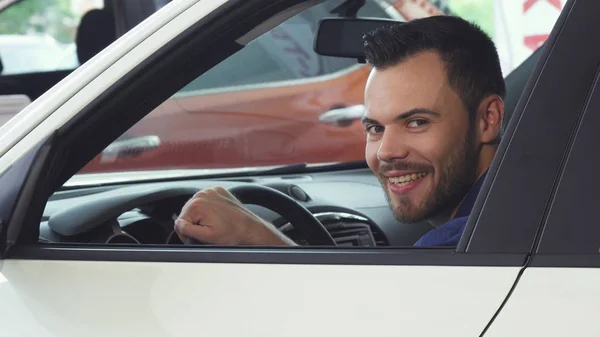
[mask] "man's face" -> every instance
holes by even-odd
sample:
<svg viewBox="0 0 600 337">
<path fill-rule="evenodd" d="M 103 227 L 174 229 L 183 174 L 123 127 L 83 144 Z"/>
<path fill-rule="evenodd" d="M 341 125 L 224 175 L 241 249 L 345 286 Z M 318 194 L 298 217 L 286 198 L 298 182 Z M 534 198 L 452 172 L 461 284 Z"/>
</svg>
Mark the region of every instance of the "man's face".
<svg viewBox="0 0 600 337">
<path fill-rule="evenodd" d="M 403 222 L 417 222 L 456 207 L 476 180 L 477 160 L 477 147 L 473 128 L 470 122 L 469 114 L 459 96 L 449 85 L 443 63 L 436 52 L 423 52 L 409 58 L 399 64 L 383 70 L 373 70 L 368 81 L 365 94 L 366 115 L 363 120 L 367 133 L 366 157 L 369 167 L 379 178 L 396 219 Z"/>
</svg>

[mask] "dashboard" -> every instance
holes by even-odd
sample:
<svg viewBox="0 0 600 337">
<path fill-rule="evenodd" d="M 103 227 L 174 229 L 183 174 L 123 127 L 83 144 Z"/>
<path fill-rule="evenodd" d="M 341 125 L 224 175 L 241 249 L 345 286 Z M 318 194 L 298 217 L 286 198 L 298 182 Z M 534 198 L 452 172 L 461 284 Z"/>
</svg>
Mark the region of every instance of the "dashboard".
<svg viewBox="0 0 600 337">
<path fill-rule="evenodd" d="M 196 179 L 89 187 L 58 191 L 47 201 L 40 227 L 40 243 L 152 244 L 176 244 L 181 243 L 173 231 L 173 222 L 186 202 L 194 193 L 203 189 L 218 186 L 226 188 L 242 184 L 256 184 L 272 188 L 289 196 L 310 211 L 325 227 L 339 246 L 412 246 L 415 241 L 433 227 L 428 223 L 407 224 L 396 222 L 389 209 L 388 204 L 379 182 L 369 169 L 356 169 L 315 173 L 231 178 L 210 180 Z M 262 206 L 246 204 L 249 209 L 265 220 L 273 224 L 294 241 L 302 245 L 308 244 L 305 238 L 282 215 Z"/>
</svg>

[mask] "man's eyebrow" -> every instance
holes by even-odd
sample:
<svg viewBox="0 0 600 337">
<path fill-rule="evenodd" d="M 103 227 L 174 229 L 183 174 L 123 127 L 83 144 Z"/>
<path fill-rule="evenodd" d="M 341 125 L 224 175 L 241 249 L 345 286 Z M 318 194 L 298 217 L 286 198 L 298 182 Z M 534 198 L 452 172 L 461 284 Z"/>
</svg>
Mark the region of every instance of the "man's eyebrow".
<svg viewBox="0 0 600 337">
<path fill-rule="evenodd" d="M 409 118 L 417 114 L 426 114 L 431 115 L 435 117 L 439 117 L 440 115 L 441 114 L 435 111 L 423 108 L 415 108 L 401 114 L 396 117 L 396 120 L 404 120 Z"/>
<path fill-rule="evenodd" d="M 394 119 L 399 120 L 404 120 L 409 118 L 414 115 L 419 114 L 426 114 L 438 117 L 440 116 L 440 113 L 428 109 L 422 108 L 415 108 L 400 114 Z M 381 124 L 377 121 L 371 118 L 364 116 L 361 120 L 362 124 L 366 124 L 379 125 Z"/>
<path fill-rule="evenodd" d="M 379 125 L 381 124 L 377 121 L 368 117 L 363 116 L 361 120 L 361 123 L 364 125 Z"/>
</svg>

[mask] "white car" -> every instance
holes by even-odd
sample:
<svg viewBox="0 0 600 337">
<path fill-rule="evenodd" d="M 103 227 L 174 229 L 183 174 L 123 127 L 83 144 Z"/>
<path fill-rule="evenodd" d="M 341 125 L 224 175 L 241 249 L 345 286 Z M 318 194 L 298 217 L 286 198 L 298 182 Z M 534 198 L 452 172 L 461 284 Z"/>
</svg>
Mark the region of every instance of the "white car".
<svg viewBox="0 0 600 337">
<path fill-rule="evenodd" d="M 542 51 L 507 78 L 509 94 L 508 122 L 500 148 L 483 185 L 459 246 L 454 248 L 415 248 L 410 245 L 428 229 L 427 224 L 410 225 L 394 222 L 376 177 L 363 165 L 342 163 L 228 170 L 202 170 L 126 171 L 88 175 L 75 174 L 88 162 L 150 112 L 167 114 L 171 111 L 161 104 L 185 85 L 275 27 L 322 1 L 282 0 L 174 0 L 68 76 L 0 128 L 0 336 L 328 336 L 442 336 L 446 337 L 509 336 L 600 336 L 600 227 L 595 222 L 600 186 L 600 160 L 598 66 L 600 62 L 599 1 L 568 1 Z M 227 186 L 256 212 L 304 245 L 297 247 L 226 247 L 181 244 L 172 233 L 173 217 L 189 197 L 201 189 L 215 185 Z M 311 95 L 295 103 L 309 105 L 320 97 Z"/>
</svg>

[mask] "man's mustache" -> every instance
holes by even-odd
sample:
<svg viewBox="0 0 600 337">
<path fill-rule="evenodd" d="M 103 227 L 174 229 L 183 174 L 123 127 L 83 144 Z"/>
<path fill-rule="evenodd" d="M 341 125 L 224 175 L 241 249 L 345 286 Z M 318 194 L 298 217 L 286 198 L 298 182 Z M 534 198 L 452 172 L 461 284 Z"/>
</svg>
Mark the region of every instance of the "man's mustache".
<svg viewBox="0 0 600 337">
<path fill-rule="evenodd" d="M 433 166 L 421 163 L 402 161 L 397 161 L 390 163 L 382 163 L 379 168 L 379 173 L 384 174 L 390 171 L 413 171 L 424 172 L 428 173 L 433 172 Z"/>
</svg>

